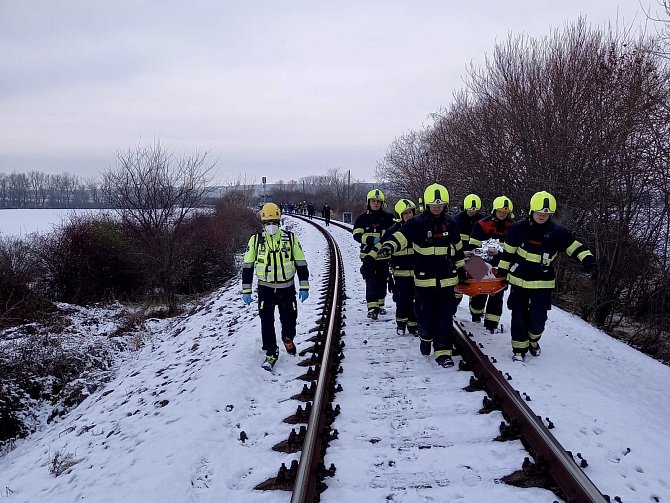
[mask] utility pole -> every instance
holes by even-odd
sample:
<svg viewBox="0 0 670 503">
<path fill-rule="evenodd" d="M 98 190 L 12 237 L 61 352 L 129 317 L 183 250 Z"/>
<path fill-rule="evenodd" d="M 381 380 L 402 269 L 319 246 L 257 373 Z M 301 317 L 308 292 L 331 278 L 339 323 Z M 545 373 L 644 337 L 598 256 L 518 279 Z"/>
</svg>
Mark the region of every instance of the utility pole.
<svg viewBox="0 0 670 503">
<path fill-rule="evenodd" d="M 266 177 L 262 177 L 263 191 L 263 201 L 264 205 L 267 201 L 266 192 Z"/>
</svg>

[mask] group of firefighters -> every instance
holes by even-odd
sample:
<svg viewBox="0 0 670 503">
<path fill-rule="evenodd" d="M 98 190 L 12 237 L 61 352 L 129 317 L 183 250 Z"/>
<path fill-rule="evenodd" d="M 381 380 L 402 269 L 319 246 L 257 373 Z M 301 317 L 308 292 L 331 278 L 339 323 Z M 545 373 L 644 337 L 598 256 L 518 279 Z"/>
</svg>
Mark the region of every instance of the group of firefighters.
<svg viewBox="0 0 670 503">
<path fill-rule="evenodd" d="M 383 192 L 376 188 L 369 191 L 366 197 L 367 210 L 356 218 L 352 235 L 360 245 L 361 272 L 366 284 L 367 317 L 374 321 L 386 313 L 385 300 L 387 289 L 392 292 L 396 308 L 397 333 L 418 335 L 421 355 L 432 355 L 439 366 L 453 367 L 453 317 L 462 298 L 455 287 L 468 281 L 465 264 L 475 254 L 486 256 L 500 283 L 511 286 L 507 304 L 511 312 L 512 360 L 523 363 L 527 353 L 538 357 L 541 352 L 539 342 L 544 330 L 556 278 L 553 262 L 561 251 L 579 261 L 594 281 L 598 278 L 597 262 L 588 248 L 552 218 L 557 208 L 555 197 L 546 191 L 537 192 L 531 197 L 528 218 L 514 222 L 513 203 L 505 194 L 494 199 L 490 216 L 482 214 L 481 198 L 471 193 L 463 200 L 463 210 L 454 217 L 448 215 L 449 193 L 445 186 L 435 183 L 425 189 L 420 209 L 411 199 L 403 198 L 396 202 L 393 214 L 385 210 L 386 201 Z M 243 261 L 242 276 L 244 302 L 250 305 L 254 270 L 258 278 L 258 307 L 261 320 L 263 345 L 266 355 L 263 367 L 271 371 L 279 356 L 274 327 L 274 305 L 278 306 L 282 330 L 282 340 L 288 353 L 295 354 L 297 308 L 294 275 L 299 278 L 299 300 L 307 300 L 309 287 L 307 263 L 298 238 L 293 233 L 280 228 L 280 210 L 274 203 L 267 203 L 260 212 L 264 230 L 251 236 Z M 503 308 L 504 289 L 490 295 L 475 295 L 470 298 L 469 308 L 473 323 L 483 320 L 485 328 L 494 333 L 498 327 Z"/>
</svg>

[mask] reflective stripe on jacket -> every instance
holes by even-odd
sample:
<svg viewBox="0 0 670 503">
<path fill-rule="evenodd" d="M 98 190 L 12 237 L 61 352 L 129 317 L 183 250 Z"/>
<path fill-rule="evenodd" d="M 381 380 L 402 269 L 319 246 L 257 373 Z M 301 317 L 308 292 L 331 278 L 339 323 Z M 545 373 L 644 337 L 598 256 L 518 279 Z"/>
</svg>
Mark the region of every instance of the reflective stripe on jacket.
<svg viewBox="0 0 670 503">
<path fill-rule="evenodd" d="M 400 229 L 393 234 L 387 242 L 392 248 L 394 253 L 407 248 L 411 246 L 414 252 L 414 275 L 415 285 L 422 288 L 437 287 L 452 287 L 458 284 L 458 276 L 457 269 L 463 267 L 464 263 L 463 248 L 458 227 L 454 219 L 443 212 L 439 216 L 434 216 L 428 212 L 424 212 L 405 223 Z"/>
<path fill-rule="evenodd" d="M 364 213 L 358 216 L 354 224 L 353 237 L 360 245 L 360 258 L 362 259 L 374 249 L 374 244 L 375 238 L 381 239 L 386 230 L 390 228 L 394 223 L 392 214 L 381 209 L 376 211 L 368 210 Z"/>
<path fill-rule="evenodd" d="M 553 263 L 559 251 L 563 251 L 580 262 L 585 266 L 595 262 L 595 258 L 585 245 L 578 241 L 570 231 L 552 220 L 541 225 L 533 221 L 532 216 L 513 224 L 509 229 L 504 245 L 504 251 L 498 266 L 498 276 L 506 276 L 509 283 L 523 288 L 534 289 L 555 289 L 555 271 Z"/>
</svg>

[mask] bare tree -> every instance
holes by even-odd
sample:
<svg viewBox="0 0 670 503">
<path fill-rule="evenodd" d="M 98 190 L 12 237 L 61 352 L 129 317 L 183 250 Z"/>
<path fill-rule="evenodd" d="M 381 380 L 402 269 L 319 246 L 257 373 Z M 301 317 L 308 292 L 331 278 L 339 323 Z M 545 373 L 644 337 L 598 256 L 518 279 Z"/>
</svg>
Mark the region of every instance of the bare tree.
<svg viewBox="0 0 670 503">
<path fill-rule="evenodd" d="M 146 264 L 170 309 L 176 309 L 176 299 L 174 286 L 178 281 L 178 265 L 174 257 L 181 239 L 186 239 L 180 231 L 187 217 L 200 206 L 205 195 L 214 165 L 207 163 L 207 152 L 197 152 L 181 157 L 176 157 L 173 152 L 164 148 L 159 141 L 147 146 L 138 146 L 117 154 L 119 163 L 116 169 L 109 170 L 103 174 L 103 191 L 111 207 L 144 245 Z"/>
</svg>

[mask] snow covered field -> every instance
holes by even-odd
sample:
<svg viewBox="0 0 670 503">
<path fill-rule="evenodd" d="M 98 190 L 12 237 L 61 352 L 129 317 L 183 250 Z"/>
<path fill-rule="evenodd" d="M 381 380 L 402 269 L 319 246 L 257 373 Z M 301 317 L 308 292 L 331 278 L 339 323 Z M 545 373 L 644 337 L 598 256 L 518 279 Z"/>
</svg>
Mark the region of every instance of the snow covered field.
<svg viewBox="0 0 670 503">
<path fill-rule="evenodd" d="M 0 212 L 0 236 L 5 236 L 22 237 L 35 232 L 41 233 L 51 231 L 54 227 L 59 225 L 71 215 L 84 215 L 92 213 L 97 213 L 103 210 L 79 209 L 75 210 L 69 209 L 2 209 Z"/>
<path fill-rule="evenodd" d="M 115 378 L 94 393 L 75 410 L 22 441 L 0 460 L 0 501 L 12 503 L 221 502 L 289 502 L 289 493 L 253 491 L 253 486 L 274 475 L 282 462 L 288 464 L 300 455 L 271 452 L 271 446 L 286 438 L 292 427 L 281 420 L 295 411 L 297 403 L 284 398 L 303 387 L 295 378 L 305 370 L 283 351 L 273 375 L 261 369 L 260 326 L 254 307 L 242 304 L 238 280 L 212 294 L 191 316 L 149 322 L 150 344 L 119 363 Z M 512 375 L 511 385 L 530 396 L 533 411 L 556 424 L 552 432 L 566 448 L 580 454 L 590 463 L 585 472 L 604 493 L 620 497 L 623 503 L 670 502 L 670 464 L 667 435 L 670 413 L 667 390 L 670 368 L 601 333 L 578 318 L 556 309 L 551 311 L 539 358 L 530 358 L 525 365 L 512 364 L 509 334 L 490 334 L 468 321 L 467 302 L 463 302 L 457 315 L 474 334 L 486 353 L 496 358 L 499 369 Z M 347 232 L 331 226 L 346 262 L 347 318 L 343 392 L 336 396 L 344 415 L 363 407 L 352 375 L 366 372 L 358 352 L 364 339 L 373 341 L 377 333 L 393 331 L 394 307 L 388 296 L 389 314 L 372 326 L 365 317 L 364 284 L 360 279 L 357 246 Z M 444 379 L 444 387 L 430 387 L 431 400 L 443 402 L 444 414 L 423 419 L 423 426 L 405 428 L 402 436 L 419 438 L 431 420 L 453 433 L 454 439 L 475 435 L 475 421 L 465 424 L 450 414 L 466 393 L 453 385 L 466 375 L 454 369 L 441 369 L 419 354 L 416 338 L 394 336 L 407 350 L 403 362 L 385 362 L 387 372 L 417 378 Z M 410 487 L 394 491 L 392 502 L 437 502 L 508 503 L 484 481 L 490 474 L 476 472 L 482 464 L 457 446 L 444 451 L 444 464 L 434 469 L 444 471 L 449 483 L 443 491 Z M 352 459 L 362 442 L 345 431 L 333 443 L 325 463 L 335 462 L 339 469 L 323 496 L 324 501 L 389 501 L 371 482 L 378 468 Z M 305 223 L 286 219 L 302 239 L 311 271 L 311 296 L 299 309 L 297 345 L 299 352 L 319 316 L 318 293 L 323 273 L 318 264 L 326 258 L 324 239 Z M 554 501 L 549 492 L 530 488 L 519 501 Z M 383 440 L 390 434 L 392 417 L 381 417 L 373 432 Z M 56 454 L 73 464 L 57 477 L 50 473 Z M 381 459 L 399 457 L 397 445 L 381 453 Z M 495 445 L 484 438 L 483 447 L 495 454 Z M 509 313 L 504 311 L 502 323 L 509 327 Z M 464 467 L 466 458 L 474 470 L 467 473 Z M 240 442 L 242 430 L 249 438 Z"/>
</svg>

